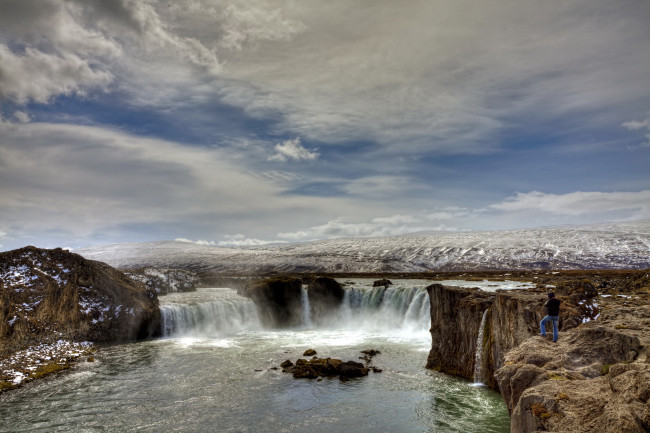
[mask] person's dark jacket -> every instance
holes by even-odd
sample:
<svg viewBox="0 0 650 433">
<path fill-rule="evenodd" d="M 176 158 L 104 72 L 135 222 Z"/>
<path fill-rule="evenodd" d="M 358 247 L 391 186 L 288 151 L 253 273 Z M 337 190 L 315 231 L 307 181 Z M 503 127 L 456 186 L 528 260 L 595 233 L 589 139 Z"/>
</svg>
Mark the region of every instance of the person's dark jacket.
<svg viewBox="0 0 650 433">
<path fill-rule="evenodd" d="M 545 304 L 545 306 L 547 311 L 547 315 L 552 316 L 559 316 L 560 305 L 561 301 L 559 299 L 555 298 L 549 298 Z"/>
</svg>

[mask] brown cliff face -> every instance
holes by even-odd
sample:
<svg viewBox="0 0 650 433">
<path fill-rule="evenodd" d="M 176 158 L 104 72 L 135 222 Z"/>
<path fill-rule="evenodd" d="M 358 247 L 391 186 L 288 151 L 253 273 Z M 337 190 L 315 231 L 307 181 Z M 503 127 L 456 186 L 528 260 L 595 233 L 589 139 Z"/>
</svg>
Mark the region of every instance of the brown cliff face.
<svg viewBox="0 0 650 433">
<path fill-rule="evenodd" d="M 535 431 L 562 431 L 603 433 L 608 432 L 641 432 L 650 431 L 650 363 L 648 359 L 648 349 L 650 345 L 650 305 L 643 305 L 631 308 L 610 307 L 608 314 L 613 320 L 605 318 L 601 321 L 590 322 L 562 334 L 561 339 L 555 344 L 540 337 L 530 338 L 506 355 L 504 366 L 495 372 L 500 390 L 511 412 L 511 432 L 516 433 Z"/>
<path fill-rule="evenodd" d="M 482 318 L 484 313 L 490 306 L 494 299 L 494 295 L 480 290 L 445 286 L 438 284 L 434 284 L 427 287 L 431 308 L 431 323 L 432 347 L 427 360 L 427 368 L 470 379 L 474 377 L 474 369 L 477 339 Z"/>
<path fill-rule="evenodd" d="M 483 313 L 488 310 L 482 342 L 481 369 L 485 383 L 495 389 L 499 389 L 493 373 L 502 367 L 506 353 L 532 336 L 539 334 L 539 323 L 546 313 L 543 307 L 546 297 L 544 292 L 509 291 L 485 292 L 478 289 L 470 289 L 444 286 L 435 284 L 427 288 L 431 304 L 431 324 L 432 346 L 427 363 L 428 368 L 471 379 L 474 377 L 476 353 L 476 345 Z M 559 296 L 562 303 L 559 328 L 562 332 L 581 323 L 579 310 L 570 297 Z"/>
<path fill-rule="evenodd" d="M 646 272 L 634 293 L 627 291 L 628 285 L 617 288 L 618 280 L 602 285 L 609 293 L 599 297 L 593 285 L 582 282 L 563 286 L 561 291 L 560 338 L 557 344 L 539 337 L 539 322 L 545 314 L 543 306 L 546 298 L 544 290 L 499 291 L 494 295 L 474 290 L 434 285 L 427 288 L 430 296 L 432 347 L 426 367 L 471 379 L 475 364 L 476 342 L 481 318 L 480 309 L 489 308 L 482 341 L 484 379 L 489 386 L 500 391 L 511 412 L 511 431 L 516 433 L 538 431 L 607 432 L 650 432 L 650 303 L 646 288 L 650 279 L 650 275 Z"/>
<path fill-rule="evenodd" d="M 155 335 L 159 325 L 159 313 L 158 302 L 155 292 L 132 280 L 122 273 L 103 263 L 87 260 L 80 256 L 61 249 L 48 250 L 31 247 L 0 253 L 0 357 L 34 344 L 67 339 L 75 341 L 109 341 L 128 340 Z"/>
</svg>

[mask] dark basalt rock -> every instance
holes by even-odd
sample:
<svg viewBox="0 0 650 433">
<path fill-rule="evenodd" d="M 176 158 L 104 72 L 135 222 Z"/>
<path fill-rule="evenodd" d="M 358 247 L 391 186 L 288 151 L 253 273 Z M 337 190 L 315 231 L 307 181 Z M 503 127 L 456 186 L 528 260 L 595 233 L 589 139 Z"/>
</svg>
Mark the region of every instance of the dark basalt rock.
<svg viewBox="0 0 650 433">
<path fill-rule="evenodd" d="M 312 379 L 326 377 L 339 377 L 340 380 L 345 381 L 354 378 L 367 376 L 370 370 L 376 373 L 383 371 L 379 368 L 371 366 L 369 362 L 365 365 L 361 363 L 353 361 L 349 361 L 343 362 L 342 360 L 333 358 L 319 358 L 315 357 L 310 360 L 298 359 L 294 365 L 290 360 L 284 361 L 281 365 L 283 372 L 292 373 L 295 378 L 310 378 Z M 381 353 L 373 350 L 374 355 Z"/>
<path fill-rule="evenodd" d="M 302 306 L 301 302 L 302 294 L 301 290 L 302 286 L 302 279 L 293 277 L 278 277 L 269 279 L 252 281 L 242 288 L 238 289 L 238 294 L 251 298 L 255 302 L 260 318 L 265 326 L 274 328 L 296 326 L 301 324 L 302 318 Z"/>
<path fill-rule="evenodd" d="M 386 279 L 380 279 L 382 280 L 377 280 L 373 282 L 373 287 L 380 287 L 382 286 L 387 288 L 388 286 L 393 284 L 390 280 Z"/>
<path fill-rule="evenodd" d="M 317 324 L 321 323 L 325 317 L 330 316 L 331 312 L 339 308 L 343 300 L 345 292 L 343 288 L 337 281 L 332 278 L 326 277 L 318 277 L 308 286 L 309 300 L 310 304 L 312 321 Z"/>
<path fill-rule="evenodd" d="M 370 366 L 372 362 L 372 358 L 377 355 L 381 354 L 382 353 L 378 350 L 372 349 L 366 349 L 368 350 L 364 350 L 360 351 L 365 355 L 362 357 L 358 357 L 365 362 L 366 366 Z M 374 368 L 373 371 L 377 372 Z M 380 371 L 382 370 L 376 369 Z"/>
<path fill-rule="evenodd" d="M 312 349 L 307 349 L 303 354 L 303 356 L 313 356 L 317 354 L 316 350 Z"/>
</svg>

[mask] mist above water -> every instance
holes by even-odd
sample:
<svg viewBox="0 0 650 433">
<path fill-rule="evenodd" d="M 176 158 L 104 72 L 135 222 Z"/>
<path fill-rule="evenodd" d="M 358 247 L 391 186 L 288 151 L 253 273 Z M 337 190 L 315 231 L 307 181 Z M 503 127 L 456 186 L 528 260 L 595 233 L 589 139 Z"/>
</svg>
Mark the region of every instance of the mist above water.
<svg viewBox="0 0 650 433">
<path fill-rule="evenodd" d="M 82 364 L 76 371 L 0 396 L 0 432 L 113 431 L 257 432 L 268 431 L 328 433 L 338 431 L 357 433 L 373 431 L 416 432 L 509 432 L 508 410 L 499 394 L 484 387 L 473 387 L 471 382 L 424 369 L 431 344 L 428 301 L 425 287 L 432 282 L 408 280 L 387 288 L 371 288 L 372 281 L 355 281 L 347 285 L 343 305 L 317 326 L 312 322 L 306 305 L 309 291 L 303 291 L 303 324 L 292 329 L 267 329 L 262 326 L 253 302 L 226 288 L 202 289 L 192 293 L 174 293 L 160 298 L 165 338 L 102 348 L 96 356 L 96 362 Z M 318 380 L 296 379 L 277 368 L 286 358 L 296 362 L 307 348 L 317 349 L 318 356 L 358 361 L 361 350 L 373 348 L 382 351 L 372 361 L 384 371 L 347 382 L 331 379 Z"/>
</svg>

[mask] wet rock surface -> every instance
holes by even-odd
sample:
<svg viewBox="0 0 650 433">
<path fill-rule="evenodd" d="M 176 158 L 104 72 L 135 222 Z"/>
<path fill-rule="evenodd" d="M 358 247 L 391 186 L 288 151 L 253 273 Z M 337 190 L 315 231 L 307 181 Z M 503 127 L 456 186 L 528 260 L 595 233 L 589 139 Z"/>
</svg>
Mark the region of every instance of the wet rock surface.
<svg viewBox="0 0 650 433">
<path fill-rule="evenodd" d="M 301 324 L 302 316 L 302 279 L 297 277 L 292 277 L 277 277 L 265 279 L 260 279 L 251 281 L 236 291 L 239 295 L 251 298 L 255 302 L 260 318 L 265 326 L 273 328 L 296 326 Z"/>
<path fill-rule="evenodd" d="M 324 318 L 329 316 L 333 311 L 339 308 L 342 303 L 345 292 L 342 286 L 335 279 L 327 277 L 318 277 L 311 282 L 308 287 L 308 292 L 312 321 L 317 324 L 321 323 Z"/>
<path fill-rule="evenodd" d="M 379 280 L 375 280 L 373 283 L 373 287 L 387 287 L 393 284 L 389 279 L 381 279 Z"/>
<path fill-rule="evenodd" d="M 332 358 L 319 358 L 315 356 L 309 360 L 300 358 L 294 363 L 290 360 L 284 361 L 280 366 L 283 372 L 290 373 L 296 378 L 307 378 L 311 379 L 324 378 L 331 378 L 338 377 L 341 381 L 345 381 L 355 378 L 367 376 L 369 372 L 380 373 L 381 369 L 372 365 L 372 358 L 382 352 L 376 350 L 371 349 L 362 351 L 365 357 L 359 357 L 366 363 L 362 363 L 350 360 L 345 362 L 340 359 Z"/>
</svg>

